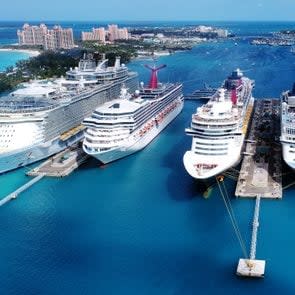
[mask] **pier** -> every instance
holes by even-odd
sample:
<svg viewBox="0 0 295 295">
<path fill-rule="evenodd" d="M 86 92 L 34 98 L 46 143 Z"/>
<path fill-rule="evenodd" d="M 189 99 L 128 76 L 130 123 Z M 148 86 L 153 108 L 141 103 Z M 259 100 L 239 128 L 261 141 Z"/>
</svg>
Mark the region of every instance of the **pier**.
<svg viewBox="0 0 295 295">
<path fill-rule="evenodd" d="M 255 101 L 253 118 L 249 129 L 249 133 L 245 141 L 246 143 L 243 160 L 238 179 L 235 195 L 238 197 L 250 197 L 254 198 L 258 195 L 264 198 L 281 199 L 282 197 L 282 166 L 281 145 L 279 141 L 280 131 L 280 104 L 278 99 L 261 99 Z"/>
<path fill-rule="evenodd" d="M 33 169 L 26 173 L 29 176 L 34 176 L 34 178 L 16 190 L 5 197 L 0 201 L 0 207 L 4 205 L 10 201 L 16 199 L 18 195 L 26 190 L 46 176 L 55 177 L 63 177 L 68 175 L 77 168 L 88 159 L 89 156 L 83 152 L 82 148 L 77 145 L 74 145 L 59 153 L 50 158 L 39 166 Z"/>
<path fill-rule="evenodd" d="M 80 146 L 76 145 L 61 152 L 50 158 L 39 166 L 26 173 L 30 176 L 35 176 L 44 175 L 50 177 L 63 177 L 67 176 L 77 168 L 89 158 L 87 154 L 86 155 Z"/>
<path fill-rule="evenodd" d="M 239 232 L 238 225 L 234 219 L 233 225 L 243 251 L 244 258 L 240 258 L 238 264 L 236 272 L 237 276 L 256 277 L 264 277 L 265 269 L 265 260 L 256 260 L 256 253 L 259 223 L 260 205 L 262 199 L 282 199 L 282 153 L 280 139 L 280 100 L 269 98 L 255 100 L 252 116 L 249 124 L 248 133 L 245 142 L 245 147 L 243 153 L 243 158 L 240 171 L 238 171 L 233 168 L 225 172 L 224 176 L 229 177 L 237 181 L 235 193 L 236 197 L 249 198 L 255 198 L 255 206 L 252 227 L 252 233 L 249 257 L 245 249 L 245 244 Z M 233 219 L 234 212 L 229 212 L 230 217 Z"/>
<path fill-rule="evenodd" d="M 41 174 L 32 179 L 28 182 L 13 192 L 11 193 L 1 200 L 0 201 L 0 207 L 4 205 L 10 201 L 16 199 L 20 193 L 21 193 L 28 189 L 33 185 L 42 179 L 45 175 L 46 174 Z"/>
<path fill-rule="evenodd" d="M 261 197 L 259 194 L 256 198 L 254 214 L 253 221 L 252 237 L 251 241 L 250 254 L 249 259 L 245 258 L 241 258 L 239 261 L 237 269 L 237 275 L 241 276 L 256 277 L 262 277 L 264 276 L 265 268 L 265 260 L 256 260 L 257 235 L 258 231 L 259 223 L 260 203 Z"/>
</svg>

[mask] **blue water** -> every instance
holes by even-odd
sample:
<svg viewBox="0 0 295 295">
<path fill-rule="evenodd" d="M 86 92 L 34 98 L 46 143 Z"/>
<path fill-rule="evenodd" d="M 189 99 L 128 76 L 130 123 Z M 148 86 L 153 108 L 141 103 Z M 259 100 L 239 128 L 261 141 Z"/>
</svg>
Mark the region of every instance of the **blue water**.
<svg viewBox="0 0 295 295">
<path fill-rule="evenodd" d="M 30 56 L 29 54 L 20 52 L 2 51 L 0 51 L 0 71 L 4 71 L 7 67 L 14 66 L 18 61 L 29 58 Z"/>
<path fill-rule="evenodd" d="M 295 220 L 295 201 L 293 188 L 287 190 L 282 201 L 262 201 L 257 253 L 257 258 L 266 259 L 266 276 L 264 280 L 251 280 L 236 278 L 235 273 L 236 265 L 242 254 L 234 234 L 219 192 L 215 189 L 210 199 L 203 199 L 196 184 L 183 168 L 182 157 L 185 151 L 190 148 L 191 140 L 184 135 L 184 128 L 189 124 L 191 115 L 200 103 L 186 102 L 183 112 L 145 150 L 100 169 L 94 159 L 68 177 L 61 179 L 44 179 L 14 201 L 0 208 L 0 256 L 1 294 L 162 294 L 291 294 L 295 292 L 294 278 Z M 250 77 L 256 80 L 255 97 L 277 97 L 282 90 L 290 88 L 295 78 L 295 57 L 285 47 L 259 47 L 249 45 L 248 40 L 241 40 L 236 47 L 233 41 L 204 44 L 196 47 L 191 51 L 160 58 L 158 63 L 165 63 L 169 66 L 159 74 L 161 80 L 184 81 L 184 92 L 189 93 L 204 82 L 218 86 L 233 68 L 240 67 Z M 253 200 L 233 199 L 232 204 L 236 213 L 242 234 L 249 246 L 254 205 Z M 0 176 L 0 195 L 4 196 L 28 180 L 24 175 L 26 168 Z M 245 36 L 259 32 L 258 24 L 249 28 L 243 23 L 231 25 Z M 144 82 L 149 76 L 141 66 L 150 61 L 136 60 L 129 67 L 139 71 Z M 230 195 L 234 195 L 234 183 L 229 180 L 225 182 Z M 269 31 L 280 25 L 269 23 Z M 260 28 L 264 33 L 268 32 L 264 25 Z"/>
</svg>

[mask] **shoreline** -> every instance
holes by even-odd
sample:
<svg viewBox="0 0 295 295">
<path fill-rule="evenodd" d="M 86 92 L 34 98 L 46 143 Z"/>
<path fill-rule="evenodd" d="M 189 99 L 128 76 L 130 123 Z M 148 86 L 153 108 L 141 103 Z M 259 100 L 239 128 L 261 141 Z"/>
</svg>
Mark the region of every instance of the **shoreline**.
<svg viewBox="0 0 295 295">
<path fill-rule="evenodd" d="M 29 55 L 31 57 L 35 57 L 41 54 L 40 51 L 36 50 L 24 49 L 20 49 L 4 48 L 0 48 L 0 52 L 14 52 L 25 53 Z"/>
</svg>

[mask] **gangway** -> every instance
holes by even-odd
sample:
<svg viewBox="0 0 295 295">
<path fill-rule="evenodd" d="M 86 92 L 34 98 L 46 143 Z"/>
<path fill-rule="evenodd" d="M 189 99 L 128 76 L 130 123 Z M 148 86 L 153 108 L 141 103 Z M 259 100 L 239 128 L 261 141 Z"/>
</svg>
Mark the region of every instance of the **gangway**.
<svg viewBox="0 0 295 295">
<path fill-rule="evenodd" d="M 45 175 L 46 174 L 41 174 L 39 175 L 28 182 L 13 192 L 11 193 L 1 200 L 0 201 L 0 207 L 4 205 L 10 201 L 17 198 L 19 194 L 23 192 L 42 179 Z"/>
</svg>

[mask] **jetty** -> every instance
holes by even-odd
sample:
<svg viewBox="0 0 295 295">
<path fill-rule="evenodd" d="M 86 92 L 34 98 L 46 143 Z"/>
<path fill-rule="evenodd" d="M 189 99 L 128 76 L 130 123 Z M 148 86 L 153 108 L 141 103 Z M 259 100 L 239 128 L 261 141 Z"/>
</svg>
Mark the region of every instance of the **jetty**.
<svg viewBox="0 0 295 295">
<path fill-rule="evenodd" d="M 245 141 L 245 147 L 243 153 L 243 158 L 240 171 L 233 168 L 223 173 L 223 176 L 217 177 L 217 181 L 218 185 L 240 245 L 243 252 L 244 258 L 240 258 L 238 264 L 236 272 L 237 276 L 256 277 L 264 277 L 265 269 L 265 260 L 260 260 L 256 259 L 256 252 L 258 235 L 260 208 L 262 199 L 281 199 L 283 190 L 282 183 L 282 152 L 280 140 L 280 100 L 272 98 L 255 99 L 253 111 L 251 116 L 247 135 Z M 243 239 L 229 199 L 224 197 L 228 194 L 222 186 L 224 176 L 233 179 L 237 181 L 235 193 L 236 197 L 255 199 L 255 204 L 252 228 L 252 235 L 250 249 L 250 254 L 248 255 L 245 243 Z"/>
<path fill-rule="evenodd" d="M 89 155 L 86 154 L 78 144 L 73 146 L 72 146 L 50 158 L 39 166 L 26 173 L 30 176 L 35 176 L 44 175 L 50 177 L 63 177 L 67 176 L 71 173 L 89 158 Z"/>
<path fill-rule="evenodd" d="M 280 133 L 280 103 L 278 99 L 260 99 L 255 101 L 253 117 L 247 138 L 245 141 L 246 145 L 243 154 L 243 159 L 241 169 L 239 175 L 235 193 L 236 197 L 245 197 L 256 198 L 259 194 L 262 198 L 281 199 L 282 197 L 282 154 L 281 145 L 279 141 Z"/>
<path fill-rule="evenodd" d="M 89 155 L 85 154 L 79 144 L 74 144 L 76 145 L 70 147 L 55 155 L 50 158 L 37 167 L 33 169 L 26 173 L 29 176 L 35 177 L 29 181 L 16 190 L 0 200 L 0 207 L 4 205 L 10 201 L 15 199 L 23 192 L 32 186 L 46 176 L 53 177 L 63 177 L 68 175 L 72 172 L 88 159 Z"/>
<path fill-rule="evenodd" d="M 21 193 L 28 189 L 43 178 L 45 175 L 46 174 L 41 174 L 32 179 L 28 182 L 13 192 L 11 193 L 1 200 L 0 201 L 0 207 L 4 205 L 10 201 L 16 199 L 20 193 Z"/>
<path fill-rule="evenodd" d="M 256 198 L 254 214 L 253 221 L 253 226 L 251 243 L 249 259 L 245 258 L 243 258 L 239 259 L 238 267 L 237 268 L 237 272 L 236 272 L 238 276 L 257 277 L 264 277 L 265 269 L 265 260 L 256 260 L 257 233 L 259 225 L 259 221 L 260 203 L 261 197 L 259 194 Z"/>
<path fill-rule="evenodd" d="M 255 277 L 264 277 L 265 269 L 265 260 L 257 260 L 256 256 L 257 238 L 259 223 L 260 203 L 262 198 L 273 199 L 282 199 L 282 155 L 281 145 L 279 141 L 280 133 L 280 101 L 277 99 L 260 99 L 255 101 L 252 117 L 248 134 L 245 141 L 246 145 L 243 154 L 243 160 L 237 183 L 235 194 L 238 197 L 256 198 L 253 221 L 252 235 L 249 258 L 243 258 L 239 259 L 236 273 L 240 276 Z"/>
</svg>

